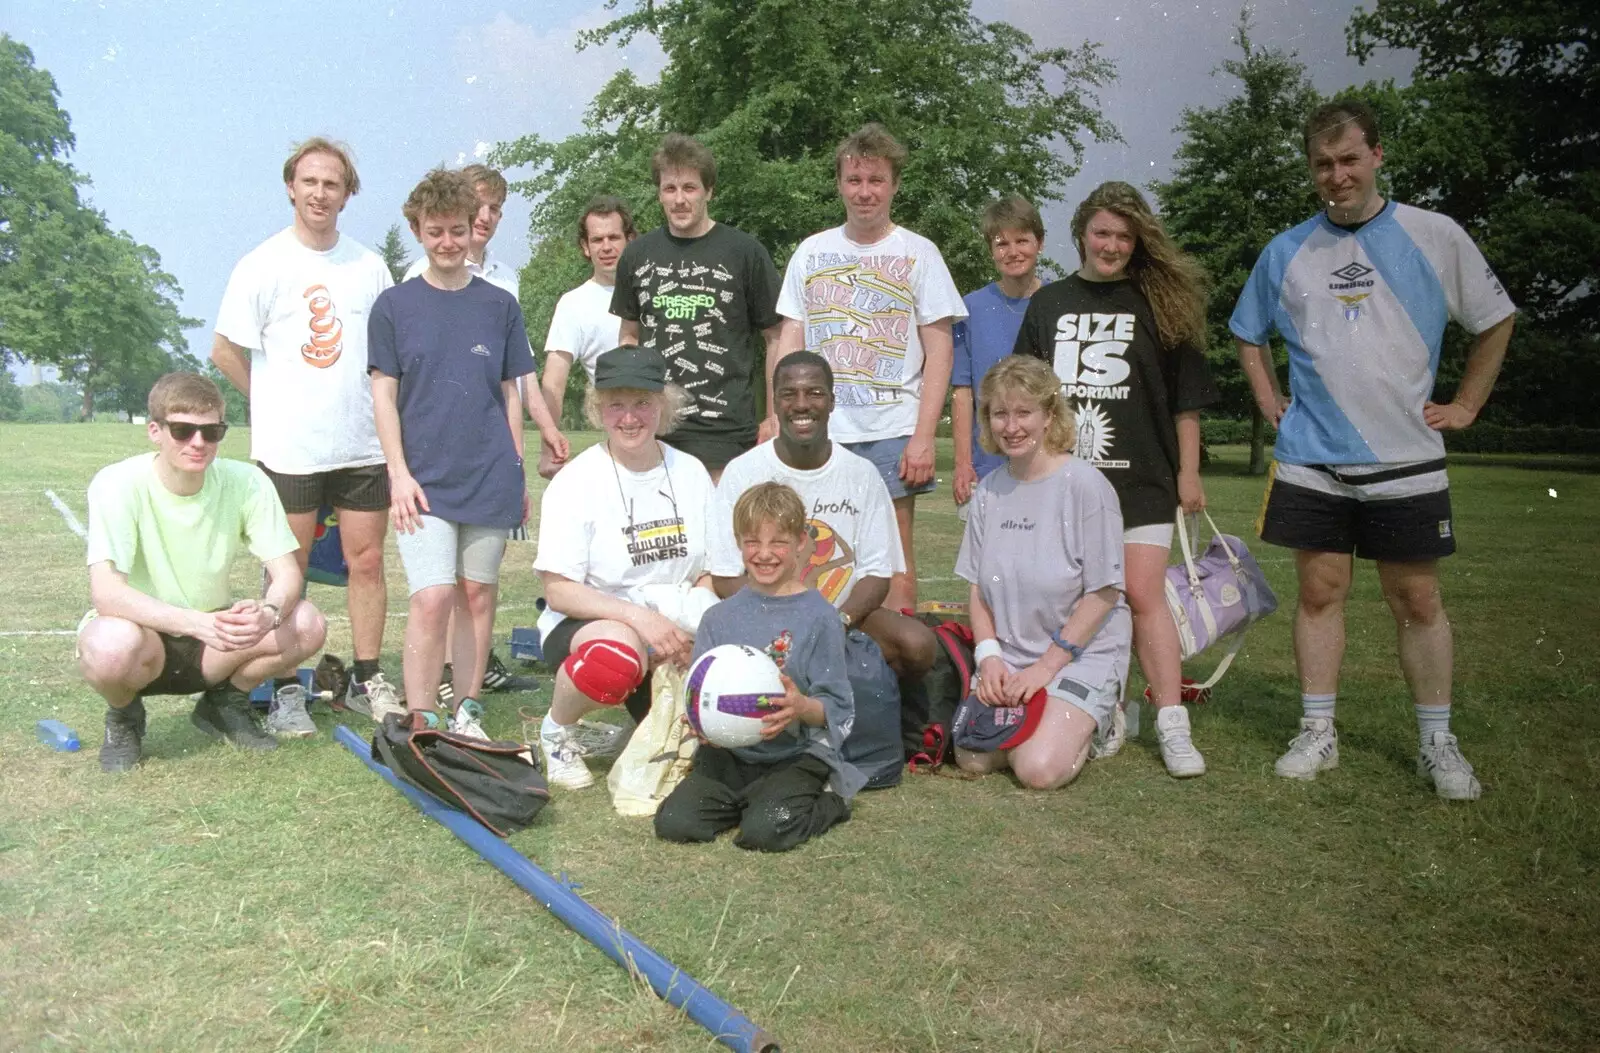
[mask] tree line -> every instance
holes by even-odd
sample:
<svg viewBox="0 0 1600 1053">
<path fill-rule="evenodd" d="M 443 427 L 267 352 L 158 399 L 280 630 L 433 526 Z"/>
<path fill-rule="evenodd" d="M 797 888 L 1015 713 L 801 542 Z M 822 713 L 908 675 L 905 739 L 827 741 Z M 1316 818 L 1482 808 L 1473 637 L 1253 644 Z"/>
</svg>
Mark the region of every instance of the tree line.
<svg viewBox="0 0 1600 1053">
<path fill-rule="evenodd" d="M 1059 200 L 1089 141 L 1121 141 L 1099 104 L 1116 71 L 1095 43 L 1043 49 L 1011 24 L 974 19 L 969 0 L 759 0 L 621 0 L 617 18 L 580 37 L 580 48 L 623 47 L 639 34 L 654 35 L 668 59 L 659 80 L 647 85 L 623 68 L 590 101 L 579 133 L 556 142 L 532 134 L 496 146 L 489 162 L 524 174 L 512 187 L 533 201 L 530 262 L 520 277 L 529 331 L 539 345 L 558 296 L 588 275 L 576 244 L 575 218 L 596 192 L 618 193 L 636 206 L 641 231 L 661 223 L 647 158 L 667 130 L 690 132 L 713 149 L 720 167 L 714 214 L 763 240 L 780 266 L 804 236 L 840 221 L 831 170 L 833 144 L 869 119 L 885 123 L 913 152 L 895 203 L 897 220 L 938 242 L 960 287 L 975 290 L 993 277 L 974 217 L 994 196 L 1017 191 L 1040 203 Z M 1453 216 L 1476 240 L 1523 312 L 1500 383 L 1483 419 L 1501 426 L 1590 426 L 1600 363 L 1600 80 L 1595 55 L 1596 7 L 1553 0 L 1380 0 L 1354 13 L 1341 45 L 1362 62 L 1386 47 L 1417 53 L 1409 84 L 1370 81 L 1334 94 L 1357 94 L 1378 109 L 1384 128 L 1384 193 Z M 185 357 L 177 285 L 152 250 L 117 232 L 78 195 L 87 180 L 62 159 L 74 143 L 53 82 L 24 46 L 0 36 L 0 355 L 54 364 L 84 392 L 83 406 L 138 406 L 153 377 Z M 1305 114 L 1323 100 L 1296 55 L 1257 45 L 1242 15 L 1234 55 L 1217 68 L 1232 92 L 1219 106 L 1184 109 L 1171 177 L 1148 186 L 1176 239 L 1203 262 L 1211 278 L 1211 357 L 1226 399 L 1218 412 L 1245 421 L 1255 414 L 1225 323 L 1256 256 L 1271 237 L 1317 211 L 1298 131 Z M 1434 397 L 1448 400 L 1460 374 L 1465 340 L 1453 329 Z M 405 259 L 397 228 L 382 246 L 393 268 Z M 1045 261 L 1064 272 L 1077 260 Z"/>
</svg>

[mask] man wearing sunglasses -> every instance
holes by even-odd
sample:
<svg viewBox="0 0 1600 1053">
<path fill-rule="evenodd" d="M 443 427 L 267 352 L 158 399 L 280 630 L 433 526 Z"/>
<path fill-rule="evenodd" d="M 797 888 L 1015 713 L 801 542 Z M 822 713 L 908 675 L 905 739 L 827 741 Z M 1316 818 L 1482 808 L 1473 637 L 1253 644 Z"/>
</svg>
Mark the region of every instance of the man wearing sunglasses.
<svg viewBox="0 0 1600 1053">
<path fill-rule="evenodd" d="M 87 559 L 93 608 L 79 625 L 77 656 L 84 679 L 109 702 L 100 757 L 103 772 L 128 771 L 140 762 L 146 721 L 144 698 L 149 695 L 202 693 L 190 719 L 203 733 L 248 750 L 273 750 L 277 740 L 255 723 L 247 692 L 270 677 L 293 670 L 323 644 L 326 620 L 312 604 L 300 599 L 299 547 L 272 483 L 258 468 L 240 461 L 217 459 L 218 445 L 227 432 L 222 394 L 211 380 L 186 372 L 162 377 L 150 392 L 148 434 L 157 450 L 110 465 L 97 473 L 88 491 Z M 240 548 L 247 548 L 266 568 L 271 582 L 264 599 L 232 599 L 228 573 Z M 284 733 L 307 734 L 296 726 Z"/>
</svg>

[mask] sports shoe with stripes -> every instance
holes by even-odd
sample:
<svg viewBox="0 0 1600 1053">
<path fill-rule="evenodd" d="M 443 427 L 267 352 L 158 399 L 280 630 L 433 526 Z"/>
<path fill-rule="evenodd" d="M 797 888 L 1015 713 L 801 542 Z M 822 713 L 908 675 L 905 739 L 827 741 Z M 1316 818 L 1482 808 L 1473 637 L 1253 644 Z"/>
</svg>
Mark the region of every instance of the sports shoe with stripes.
<svg viewBox="0 0 1600 1053">
<path fill-rule="evenodd" d="M 369 680 L 363 682 L 351 681 L 345 701 L 346 708 L 367 715 L 376 723 L 382 723 L 387 715 L 405 716 L 407 710 L 395 685 L 387 681 L 380 671 Z"/>
<path fill-rule="evenodd" d="M 1322 717 L 1301 717 L 1301 731 L 1289 744 L 1289 750 L 1275 762 L 1275 772 L 1282 777 L 1307 780 L 1313 780 L 1319 772 L 1335 768 L 1339 765 L 1337 732 L 1331 719 Z"/>
<path fill-rule="evenodd" d="M 554 732 L 540 731 L 540 747 L 545 759 L 545 774 L 548 784 L 570 790 L 580 790 L 592 785 L 595 780 L 584 761 L 582 748 L 575 740 L 575 727 L 556 725 Z"/>
<path fill-rule="evenodd" d="M 1477 800 L 1481 794 L 1481 785 L 1475 776 L 1474 769 L 1461 753 L 1455 735 L 1444 731 L 1434 731 L 1420 747 L 1417 762 L 1417 770 L 1420 777 L 1431 778 L 1438 796 L 1447 800 Z"/>
<path fill-rule="evenodd" d="M 482 684 L 484 690 L 494 692 L 519 691 L 531 691 L 537 689 L 537 680 L 529 676 L 517 676 L 506 667 L 497 654 L 491 650 L 486 666 Z"/>
</svg>

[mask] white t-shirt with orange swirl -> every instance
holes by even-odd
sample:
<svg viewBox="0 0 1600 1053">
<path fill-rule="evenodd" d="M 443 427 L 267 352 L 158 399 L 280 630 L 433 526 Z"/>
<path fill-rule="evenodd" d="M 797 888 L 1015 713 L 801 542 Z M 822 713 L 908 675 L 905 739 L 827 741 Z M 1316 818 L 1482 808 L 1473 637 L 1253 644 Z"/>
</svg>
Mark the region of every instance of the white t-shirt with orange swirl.
<svg viewBox="0 0 1600 1053">
<path fill-rule="evenodd" d="M 252 352 L 250 397 L 252 458 L 281 474 L 306 474 L 384 463 L 377 435 L 367 368 L 367 322 L 373 302 L 393 281 L 379 255 L 345 235 L 332 249 L 320 253 L 302 245 L 291 226 L 271 237 L 241 259 L 232 272 L 219 311 L 215 332 Z"/>
</svg>

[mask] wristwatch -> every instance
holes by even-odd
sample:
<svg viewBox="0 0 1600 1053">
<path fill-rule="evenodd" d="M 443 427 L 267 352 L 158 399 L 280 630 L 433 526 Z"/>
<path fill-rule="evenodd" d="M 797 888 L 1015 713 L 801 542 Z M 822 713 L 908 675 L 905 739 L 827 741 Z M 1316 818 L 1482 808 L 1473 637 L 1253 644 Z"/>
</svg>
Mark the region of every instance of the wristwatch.
<svg viewBox="0 0 1600 1053">
<path fill-rule="evenodd" d="M 840 621 L 845 629 L 849 630 L 852 626 L 853 619 L 849 613 L 841 609 L 839 612 Z"/>
<path fill-rule="evenodd" d="M 1059 630 L 1051 633 L 1050 638 L 1055 645 L 1068 653 L 1072 661 L 1078 661 L 1083 657 L 1084 647 L 1073 643 L 1066 639 Z"/>
<path fill-rule="evenodd" d="M 280 608 L 276 604 L 268 602 L 264 602 L 259 605 L 266 609 L 270 609 L 273 615 L 272 629 L 278 628 L 281 623 L 282 613 Z"/>
</svg>

